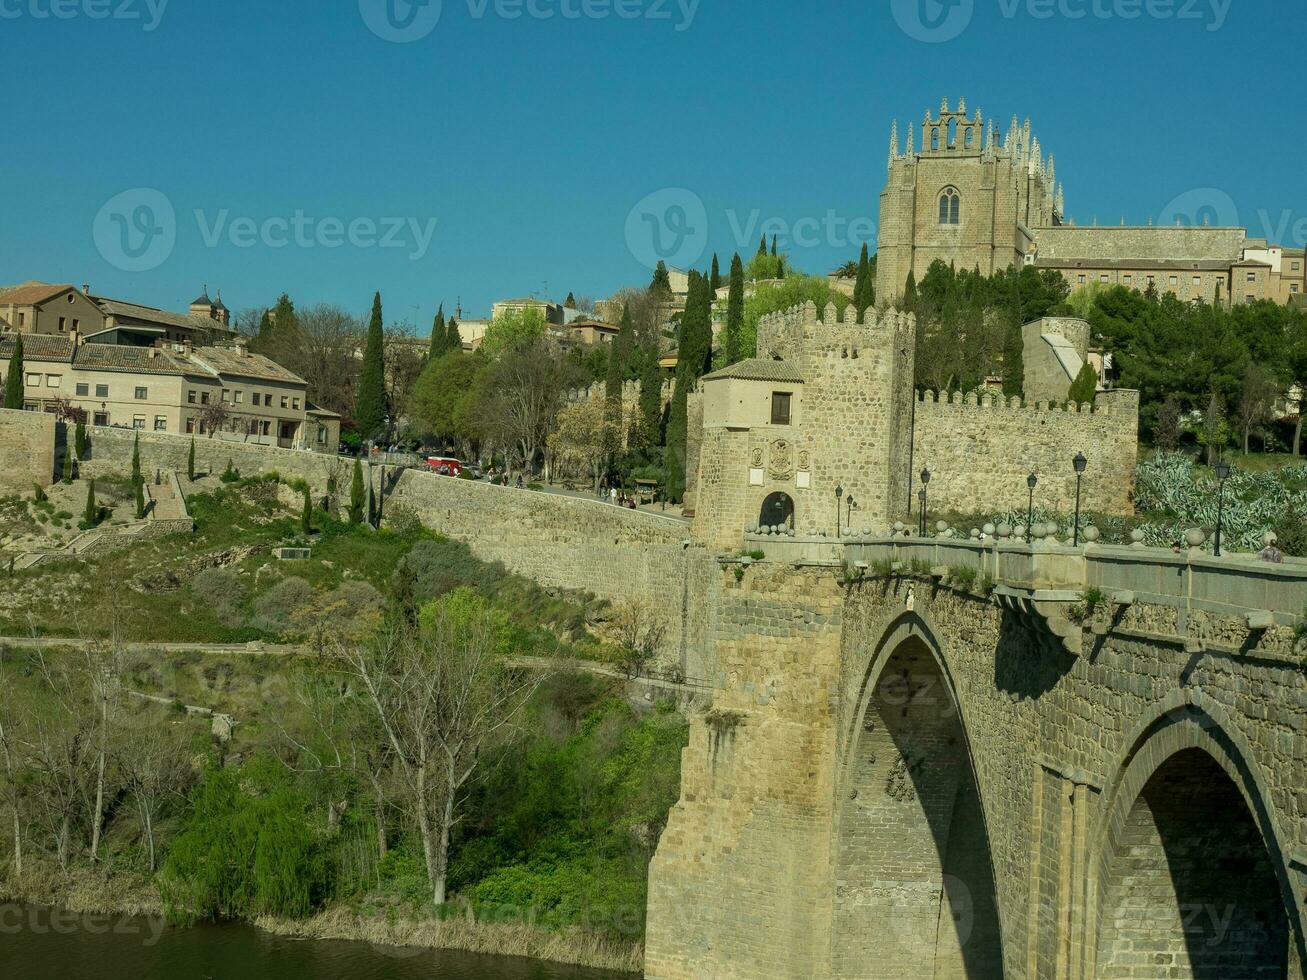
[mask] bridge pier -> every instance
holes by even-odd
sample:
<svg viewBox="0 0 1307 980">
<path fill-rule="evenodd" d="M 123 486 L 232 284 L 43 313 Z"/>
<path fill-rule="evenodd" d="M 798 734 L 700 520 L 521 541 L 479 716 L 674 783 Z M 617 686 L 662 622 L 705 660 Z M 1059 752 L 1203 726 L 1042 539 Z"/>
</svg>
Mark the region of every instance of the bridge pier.
<svg viewBox="0 0 1307 980">
<path fill-rule="evenodd" d="M 650 978 L 823 977 L 1044 980 L 1302 978 L 1307 870 L 1307 686 L 1293 628 L 1195 596 L 1185 576 L 1155 578 L 1181 584 L 1176 596 L 1138 591 L 1130 603 L 1089 616 L 1067 609 L 1057 632 L 1005 596 L 1046 587 L 1036 582 L 988 582 L 898 570 L 870 576 L 832 563 L 772 562 L 720 569 L 713 643 L 719 679 L 710 710 L 695 721 L 683 764 L 683 788 L 651 868 L 647 968 Z"/>
</svg>

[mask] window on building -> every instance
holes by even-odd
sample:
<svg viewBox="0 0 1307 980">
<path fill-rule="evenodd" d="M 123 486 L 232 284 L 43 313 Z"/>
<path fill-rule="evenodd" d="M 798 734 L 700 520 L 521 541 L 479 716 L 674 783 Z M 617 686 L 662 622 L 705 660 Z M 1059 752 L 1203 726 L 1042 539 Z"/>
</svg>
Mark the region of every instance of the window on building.
<svg viewBox="0 0 1307 980">
<path fill-rule="evenodd" d="M 1300 271 L 1300 263 L 1296 261 L 1291 264 L 1292 271 Z"/>
<path fill-rule="evenodd" d="M 46 386 L 49 388 L 59 388 L 61 385 L 62 375 L 48 374 L 46 377 Z"/>
<path fill-rule="evenodd" d="M 210 394 L 207 390 L 200 393 L 200 404 L 204 405 L 208 405 L 210 402 Z"/>
<path fill-rule="evenodd" d="M 283 395 L 280 399 L 280 406 L 283 410 L 289 407 L 288 403 L 289 401 L 288 396 Z"/>
<path fill-rule="evenodd" d="M 29 387 L 39 387 L 42 382 L 42 375 L 38 373 L 28 373 L 26 379 L 26 385 Z"/>
<path fill-rule="evenodd" d="M 1085 274 L 1079 274 L 1077 278 L 1078 284 L 1085 285 L 1087 281 L 1087 278 Z"/>
<path fill-rule="evenodd" d="M 194 390 L 188 390 L 188 403 L 193 404 L 197 403 L 197 392 Z"/>
<path fill-rule="evenodd" d="M 89 385 L 85 383 L 78 383 L 75 387 L 75 394 L 80 397 L 85 397 L 89 396 Z"/>
<path fill-rule="evenodd" d="M 72 328 L 75 332 L 80 330 L 80 321 L 77 317 L 72 320 Z"/>
<path fill-rule="evenodd" d="M 933 128 L 931 132 L 931 150 L 938 150 L 940 141 L 940 133 L 938 128 Z"/>
<path fill-rule="evenodd" d="M 264 420 L 261 424 L 261 432 L 263 436 L 268 436 L 270 433 L 270 421 Z"/>
<path fill-rule="evenodd" d="M 109 426 L 109 415 L 105 412 L 95 412 L 93 415 L 93 425 L 98 426 Z"/>
<path fill-rule="evenodd" d="M 960 223 L 960 195 L 955 187 L 947 187 L 941 193 L 939 199 L 939 224 L 944 225 L 956 225 Z"/>
<path fill-rule="evenodd" d="M 1193 285 L 1197 287 L 1201 286 L 1202 281 L 1201 276 L 1194 276 L 1192 280 Z"/>
<path fill-rule="evenodd" d="M 244 394 L 242 390 L 235 390 L 233 394 L 233 398 L 234 404 L 242 404 L 243 400 Z"/>
<path fill-rule="evenodd" d="M 1107 284 L 1110 280 L 1109 274 L 1100 274 L 1100 283 Z"/>
<path fill-rule="evenodd" d="M 1169 286 L 1178 286 L 1178 277 L 1172 274 L 1169 278 Z"/>
<path fill-rule="evenodd" d="M 221 401 L 224 403 L 228 403 L 231 399 L 231 392 L 227 389 L 223 389 L 221 393 Z"/>
<path fill-rule="evenodd" d="M 148 387 L 135 387 L 135 399 L 140 400 L 148 400 Z"/>
<path fill-rule="evenodd" d="M 1256 302 L 1256 297 L 1252 294 L 1247 294 L 1246 296 L 1245 303 L 1250 305 Z"/>
<path fill-rule="evenodd" d="M 30 412 L 37 412 L 39 408 L 38 404 L 33 402 L 24 402 L 23 411 Z"/>
<path fill-rule="evenodd" d="M 327 436 L 327 428 L 323 425 L 319 425 L 317 428 L 317 444 L 325 444 Z"/>
<path fill-rule="evenodd" d="M 272 407 L 273 403 L 273 398 L 272 394 L 264 394 L 264 403 L 265 407 Z"/>
<path fill-rule="evenodd" d="M 1152 275 L 1148 275 L 1146 280 L 1148 285 L 1155 285 L 1155 277 Z"/>
<path fill-rule="evenodd" d="M 292 400 L 292 406 L 294 410 L 299 410 L 301 406 L 301 401 L 299 397 L 294 397 Z"/>
<path fill-rule="evenodd" d="M 195 421 L 192 417 L 185 420 L 185 431 L 189 434 L 195 432 Z"/>
<path fill-rule="evenodd" d="M 135 415 L 133 418 L 133 428 L 139 430 L 144 430 L 146 427 L 146 417 L 142 415 Z"/>
<path fill-rule="evenodd" d="M 1300 288 L 1298 283 L 1292 283 L 1290 286 L 1291 293 L 1298 293 Z"/>
<path fill-rule="evenodd" d="M 109 388 L 107 384 L 96 384 L 95 396 L 99 398 L 108 398 L 109 394 Z"/>
<path fill-rule="evenodd" d="M 965 130 L 964 141 L 965 147 L 970 148 L 973 144 L 973 129 L 969 127 Z"/>
<path fill-rule="evenodd" d="M 167 431 L 167 418 L 164 416 L 156 416 L 154 420 L 154 431 Z"/>
<path fill-rule="evenodd" d="M 58 331 L 62 333 L 66 332 L 67 322 L 67 318 L 61 316 L 58 319 Z"/>
<path fill-rule="evenodd" d="M 1248 272 L 1246 275 L 1246 281 L 1250 283 L 1255 283 L 1257 279 L 1256 272 Z"/>
<path fill-rule="evenodd" d="M 791 425 L 791 413 L 792 393 L 776 392 L 772 396 L 772 415 L 771 422 L 775 425 Z"/>
<path fill-rule="evenodd" d="M 17 315 L 17 322 L 20 329 L 25 325 L 25 312 L 19 312 Z"/>
<path fill-rule="evenodd" d="M 1123 277 L 1123 282 L 1128 285 L 1132 284 L 1133 280 L 1132 275 L 1127 273 Z"/>
</svg>

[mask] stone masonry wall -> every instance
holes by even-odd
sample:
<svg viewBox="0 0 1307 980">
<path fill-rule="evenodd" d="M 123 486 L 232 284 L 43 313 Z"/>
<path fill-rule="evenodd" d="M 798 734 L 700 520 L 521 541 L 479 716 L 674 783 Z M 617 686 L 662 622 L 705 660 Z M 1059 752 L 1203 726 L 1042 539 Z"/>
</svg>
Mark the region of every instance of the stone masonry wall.
<svg viewBox="0 0 1307 980">
<path fill-rule="evenodd" d="M 35 484 L 47 487 L 55 478 L 56 419 L 53 415 L 13 410 L 0 410 L 0 488 L 10 491 L 30 492 Z"/>
<path fill-rule="evenodd" d="M 705 683 L 714 677 L 702 632 L 707 621 L 705 610 L 690 607 L 713 603 L 713 595 L 704 591 L 695 563 L 708 560 L 701 549 L 685 547 L 691 531 L 685 522 L 592 500 L 453 479 L 407 470 L 385 501 L 388 510 L 401 506 L 414 512 L 429 529 L 467 543 L 478 558 L 496 562 L 543 585 L 585 591 L 609 600 L 647 599 L 662 611 L 668 631 L 663 656 L 680 663 L 688 677 Z"/>
<path fill-rule="evenodd" d="M 1024 513 L 1028 503 L 1027 477 L 1033 472 L 1039 479 L 1034 503 L 1065 513 L 1074 511 L 1076 482 L 1072 461 L 1077 452 L 1084 452 L 1089 464 L 1082 482 L 1083 510 L 1123 516 L 1132 514 L 1137 456 L 1138 394 L 1130 391 L 1101 392 L 1094 412 L 1064 410 L 1039 403 L 1024 407 L 1011 407 L 1000 397 L 977 402 L 975 395 L 936 401 L 932 392 L 916 405 L 914 469 L 930 468 L 929 512 L 954 511 L 964 513 L 1018 511 Z"/>
<path fill-rule="evenodd" d="M 221 473 L 229 462 L 245 476 L 276 471 L 288 479 L 305 479 L 316 496 L 328 493 L 328 482 L 334 478 L 338 488 L 347 489 L 352 470 L 352 462 L 339 456 L 196 437 L 195 442 L 197 472 Z M 185 474 L 192 439 L 188 436 L 108 427 L 88 427 L 88 459 L 82 463 L 81 472 L 88 477 L 115 474 L 126 475 L 130 470 L 134 441 L 139 435 L 142 471 L 151 474 L 157 469 Z"/>
<path fill-rule="evenodd" d="M 1288 627 L 1254 635 L 1239 617 L 1207 624 L 1203 652 L 1186 652 L 1172 607 L 1135 605 L 1104 618 L 1105 633 L 1086 635 L 1083 656 L 1074 656 L 1029 618 L 985 597 L 922 580 L 871 580 L 839 589 L 834 570 L 762 564 L 748 568 L 741 583 L 723 574 L 716 639 L 722 679 L 709 712 L 695 719 L 683 763 L 683 790 L 651 868 L 647 968 L 650 978 L 875 976 L 913 943 L 935 972 L 912 965 L 912 976 L 1090 980 L 1121 963 L 1138 978 L 1215 976 L 1211 964 L 1225 963 L 1230 978 L 1259 957 L 1301 979 L 1302 893 L 1306 887 L 1307 797 L 1301 791 L 1307 747 L 1307 695 Z M 1220 762 L 1212 771 L 1229 775 L 1232 794 L 1191 795 L 1182 815 L 1194 836 L 1157 837 L 1142 835 L 1137 822 L 1148 774 L 1195 746 Z M 1221 869 L 1198 870 L 1188 894 L 1158 889 L 1149 869 L 1192 859 L 1197 843 L 1218 839 L 1240 843 Z M 974 773 L 979 815 L 955 823 L 951 838 L 920 793 L 948 788 L 964 759 Z M 862 870 L 876 862 L 905 881 L 904 896 L 920 914 L 866 916 L 877 907 Z M 977 924 L 991 915 L 982 883 L 991 867 L 1002 956 L 1001 975 L 975 943 Z M 956 928 L 962 949 L 950 951 L 913 921 L 930 924 L 930 900 Z M 1194 903 L 1221 916 L 1235 905 L 1230 930 L 1193 918 L 1201 932 L 1175 928 Z M 958 720 L 959 739 L 929 725 L 929 718 Z M 881 677 L 878 714 L 866 707 L 874 678 Z M 1266 885 L 1253 895 L 1246 880 L 1254 869 Z M 933 834 L 937 848 L 906 846 Z"/>
</svg>

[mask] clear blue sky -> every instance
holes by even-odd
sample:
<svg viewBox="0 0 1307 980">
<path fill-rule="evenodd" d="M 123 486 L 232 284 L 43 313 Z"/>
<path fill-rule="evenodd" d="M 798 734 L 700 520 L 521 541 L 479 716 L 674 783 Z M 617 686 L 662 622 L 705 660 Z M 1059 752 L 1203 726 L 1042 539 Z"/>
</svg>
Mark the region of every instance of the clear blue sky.
<svg viewBox="0 0 1307 980">
<path fill-rule="evenodd" d="M 0 159 L 0 284 L 33 278 L 91 283 L 93 291 L 179 309 L 207 282 L 234 310 L 272 303 L 284 289 L 300 304 L 334 302 L 363 313 L 379 288 L 390 320 L 409 319 L 425 330 L 439 301 L 483 315 L 494 298 L 530 294 L 602 296 L 623 285 L 647 283 L 652 225 L 633 209 L 643 198 L 691 253 L 707 235 L 701 268 L 718 252 L 752 251 L 760 230 L 752 215 L 802 230 L 805 244 L 790 250 L 800 268 L 821 273 L 856 255 L 860 240 L 843 225 L 816 227 L 831 210 L 839 221 L 876 219 L 891 118 L 918 123 L 925 108 L 962 95 L 1001 122 L 1028 115 L 1067 188 L 1068 209 L 1079 223 L 1144 222 L 1180 197 L 1180 211 L 1204 204 L 1219 217 L 1231 208 L 1249 226 L 1299 246 L 1307 229 L 1300 102 L 1302 8 L 1273 0 L 956 0 L 806 0 L 514 0 L 443 0 L 438 13 L 395 0 L 170 0 L 155 21 L 160 0 L 0 0 L 8 151 Z M 330 249 L 359 220 L 404 219 L 399 248 L 379 247 L 390 227 L 356 225 L 352 241 Z M 299 212 L 305 221 L 298 245 L 283 229 Z M 72 17 L 48 17 L 53 2 Z"/>
</svg>

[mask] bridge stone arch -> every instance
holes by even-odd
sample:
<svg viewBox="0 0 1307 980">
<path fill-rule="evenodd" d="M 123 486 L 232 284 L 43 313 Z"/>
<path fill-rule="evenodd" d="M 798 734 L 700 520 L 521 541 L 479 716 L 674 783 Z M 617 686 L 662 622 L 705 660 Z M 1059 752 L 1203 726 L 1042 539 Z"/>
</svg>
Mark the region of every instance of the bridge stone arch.
<svg viewBox="0 0 1307 980">
<path fill-rule="evenodd" d="M 1233 977 L 1274 980 L 1300 976 L 1305 956 L 1303 924 L 1281 832 L 1252 749 L 1219 705 L 1196 690 L 1175 693 L 1155 706 L 1148 721 L 1135 728 L 1106 795 L 1095 837 L 1087 935 L 1088 975 L 1108 980 L 1138 976 L 1141 968 L 1156 969 L 1174 977 L 1215 980 Z"/>
<path fill-rule="evenodd" d="M 873 964 L 877 975 L 926 980 L 1001 980 L 1003 973 L 1001 928 L 988 831 L 962 706 L 944 651 L 929 621 L 909 610 L 872 633 L 878 639 L 852 661 L 855 695 L 842 741 L 833 837 L 835 878 L 831 962 L 834 976 L 860 976 Z"/>
</svg>

